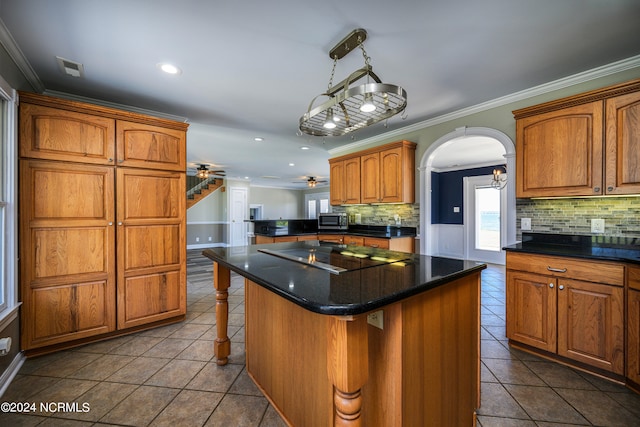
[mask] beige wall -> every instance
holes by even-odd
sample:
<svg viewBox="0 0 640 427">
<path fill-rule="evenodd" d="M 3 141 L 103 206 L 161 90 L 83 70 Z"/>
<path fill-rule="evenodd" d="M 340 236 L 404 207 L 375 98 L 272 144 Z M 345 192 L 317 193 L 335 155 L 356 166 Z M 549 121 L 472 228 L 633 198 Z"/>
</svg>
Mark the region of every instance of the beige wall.
<svg viewBox="0 0 640 427">
<path fill-rule="evenodd" d="M 304 192 L 300 190 L 279 189 L 267 187 L 262 187 L 250 186 L 249 203 L 263 205 L 263 219 L 300 219 L 304 218 Z"/>
</svg>

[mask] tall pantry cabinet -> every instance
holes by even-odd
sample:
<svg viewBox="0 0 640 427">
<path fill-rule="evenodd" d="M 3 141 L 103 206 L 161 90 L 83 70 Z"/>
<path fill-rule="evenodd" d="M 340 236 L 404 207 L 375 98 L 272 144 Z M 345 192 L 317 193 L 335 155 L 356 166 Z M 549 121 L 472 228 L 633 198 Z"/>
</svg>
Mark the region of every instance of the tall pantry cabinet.
<svg viewBox="0 0 640 427">
<path fill-rule="evenodd" d="M 187 124 L 89 104 L 20 92 L 19 162 L 20 220 L 20 281 L 22 349 L 33 354 L 183 319 L 186 312 L 186 207 L 185 184 Z"/>
</svg>

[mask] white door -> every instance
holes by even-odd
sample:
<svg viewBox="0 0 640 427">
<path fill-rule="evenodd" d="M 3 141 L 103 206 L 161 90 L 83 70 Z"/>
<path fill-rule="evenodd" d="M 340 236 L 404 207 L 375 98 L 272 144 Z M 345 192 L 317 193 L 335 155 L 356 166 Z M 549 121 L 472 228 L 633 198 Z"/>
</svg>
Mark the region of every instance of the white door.
<svg viewBox="0 0 640 427">
<path fill-rule="evenodd" d="M 247 188 L 239 187 L 230 189 L 230 217 L 231 221 L 230 230 L 230 246 L 244 246 L 248 244 L 248 230 L 246 221 L 248 213 L 247 192 Z"/>
<path fill-rule="evenodd" d="M 506 188 L 499 190 L 492 188 L 490 184 L 493 176 L 486 176 L 464 177 L 464 204 L 465 254 L 466 259 L 505 265 L 505 252 L 501 249 L 504 245 L 506 233 Z"/>
</svg>

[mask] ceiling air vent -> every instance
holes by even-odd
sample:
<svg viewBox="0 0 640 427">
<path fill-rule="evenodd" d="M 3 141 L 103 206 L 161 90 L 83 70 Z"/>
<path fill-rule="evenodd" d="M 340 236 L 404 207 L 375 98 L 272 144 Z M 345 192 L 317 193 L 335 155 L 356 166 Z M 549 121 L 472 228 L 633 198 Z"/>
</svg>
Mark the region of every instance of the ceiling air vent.
<svg viewBox="0 0 640 427">
<path fill-rule="evenodd" d="M 62 72 L 70 76 L 75 77 L 84 77 L 84 69 L 81 63 L 76 62 L 56 56 L 57 61 L 60 68 Z"/>
</svg>

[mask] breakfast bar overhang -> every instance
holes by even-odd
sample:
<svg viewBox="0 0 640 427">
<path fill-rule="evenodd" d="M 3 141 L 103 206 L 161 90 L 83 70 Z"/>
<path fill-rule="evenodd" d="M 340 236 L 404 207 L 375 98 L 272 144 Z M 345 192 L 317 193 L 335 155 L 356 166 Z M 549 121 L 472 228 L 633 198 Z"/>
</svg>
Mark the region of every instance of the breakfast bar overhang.
<svg viewBox="0 0 640 427">
<path fill-rule="evenodd" d="M 363 247 L 306 241 L 300 242 L 207 249 L 202 253 L 214 262 L 213 279 L 216 295 L 217 337 L 213 345 L 218 365 L 226 365 L 230 351 L 230 341 L 227 333 L 228 313 L 228 290 L 232 270 L 245 278 L 245 331 L 247 372 L 286 422 L 293 426 L 415 426 L 475 426 L 475 411 L 479 407 L 480 335 L 480 274 L 486 265 L 469 261 L 420 255 Z"/>
</svg>

